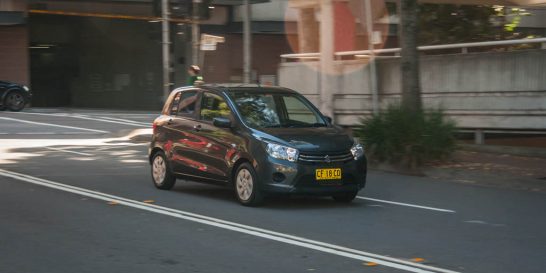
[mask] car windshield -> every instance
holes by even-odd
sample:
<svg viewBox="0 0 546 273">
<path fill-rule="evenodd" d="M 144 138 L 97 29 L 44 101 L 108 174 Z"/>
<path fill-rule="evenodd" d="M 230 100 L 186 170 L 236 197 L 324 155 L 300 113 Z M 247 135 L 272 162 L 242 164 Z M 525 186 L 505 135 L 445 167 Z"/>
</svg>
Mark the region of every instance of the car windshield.
<svg viewBox="0 0 546 273">
<path fill-rule="evenodd" d="M 327 124 L 316 110 L 300 95 L 291 93 L 271 93 L 235 91 L 230 93 L 230 96 L 235 103 L 238 111 L 247 125 L 254 128 L 293 128 L 316 127 L 325 127 Z"/>
</svg>

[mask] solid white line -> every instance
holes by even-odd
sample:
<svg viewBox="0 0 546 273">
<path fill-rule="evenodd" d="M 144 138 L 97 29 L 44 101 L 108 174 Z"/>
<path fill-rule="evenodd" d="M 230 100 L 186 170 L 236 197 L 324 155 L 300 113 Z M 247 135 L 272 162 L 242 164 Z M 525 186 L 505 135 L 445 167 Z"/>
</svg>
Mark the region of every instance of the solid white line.
<svg viewBox="0 0 546 273">
<path fill-rule="evenodd" d="M 66 117 L 77 118 L 87 120 L 88 120 L 111 123 L 120 124 L 138 127 L 142 128 L 143 126 L 146 127 L 151 127 L 151 123 L 149 124 L 140 122 L 132 121 L 130 122 L 113 120 L 100 118 L 95 118 L 87 116 L 81 115 L 74 115 L 72 116 L 68 116 Z"/>
<path fill-rule="evenodd" d="M 120 124 L 138 127 L 151 127 L 151 122 L 150 124 L 142 122 L 135 121 L 129 120 L 125 120 L 113 118 L 107 118 L 105 117 L 95 118 L 88 116 L 79 114 L 59 113 L 51 113 L 53 114 L 45 113 L 40 113 L 20 112 L 14 112 L 18 114 L 23 114 L 38 115 L 47 116 L 64 117 L 81 119 L 88 120 L 103 122 L 110 123 Z"/>
<path fill-rule="evenodd" d="M 72 135 L 91 134 L 99 134 L 95 132 L 19 132 L 17 133 L 0 133 L 0 134 L 5 135 L 11 134 L 12 135 Z"/>
<path fill-rule="evenodd" d="M 335 255 L 367 262 L 373 262 L 385 266 L 411 272 L 422 273 L 460 273 L 455 271 L 425 265 L 362 251 L 286 234 L 236 223 L 189 212 L 169 208 L 146 203 L 121 197 L 63 184 L 6 170 L 0 169 L 0 175 L 22 181 L 88 197 L 100 200 L 109 201 L 114 201 L 121 205 L 169 216 L 220 228 L 251 235 L 258 237 L 314 250 Z"/>
<path fill-rule="evenodd" d="M 124 122 L 131 123 L 138 125 L 142 125 L 145 126 L 150 127 L 151 123 L 152 122 L 148 123 L 138 121 L 128 120 L 129 119 L 115 118 L 111 117 L 97 116 L 96 118 L 108 120 Z"/>
<path fill-rule="evenodd" d="M 93 154 L 77 152 L 64 149 L 48 147 L 44 147 L 47 149 L 57 151 L 63 152 L 76 154 L 86 156 L 93 156 Z"/>
<path fill-rule="evenodd" d="M 0 118 L 0 119 L 25 123 L 39 125 L 56 127 L 63 128 L 79 130 L 94 132 L 101 133 L 110 133 L 106 131 L 92 129 L 77 127 L 61 125 L 48 123 L 36 122 L 18 119 L 13 118 L 1 117 Z"/>
<path fill-rule="evenodd" d="M 418 205 L 405 203 L 391 201 L 378 199 L 366 197 L 357 196 L 356 198 L 366 200 L 377 202 L 385 203 L 403 206 L 418 208 L 423 209 L 436 211 L 450 213 L 456 213 L 456 211 L 431 207 Z"/>
</svg>

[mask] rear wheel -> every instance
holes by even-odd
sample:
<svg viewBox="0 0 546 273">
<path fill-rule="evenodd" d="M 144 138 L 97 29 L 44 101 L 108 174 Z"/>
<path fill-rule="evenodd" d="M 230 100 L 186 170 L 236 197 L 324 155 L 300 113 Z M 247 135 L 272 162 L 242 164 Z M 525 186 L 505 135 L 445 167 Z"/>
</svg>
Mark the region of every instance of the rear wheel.
<svg viewBox="0 0 546 273">
<path fill-rule="evenodd" d="M 257 206 L 263 203 L 263 193 L 261 192 L 260 185 L 257 180 L 257 176 L 255 171 L 253 167 L 248 163 L 242 163 L 237 169 L 235 176 L 235 192 L 238 199 L 241 204 L 247 206 Z"/>
<path fill-rule="evenodd" d="M 356 191 L 352 192 L 344 193 L 337 194 L 335 194 L 331 197 L 337 202 L 344 203 L 349 203 L 353 201 L 356 197 L 358 192 Z"/>
<path fill-rule="evenodd" d="M 4 103 L 5 107 L 6 107 L 11 111 L 21 111 L 24 107 L 26 103 L 26 101 L 23 95 L 20 91 L 11 91 L 13 92 L 9 92 L 5 98 Z"/>
<path fill-rule="evenodd" d="M 154 184 L 158 189 L 169 190 L 173 187 L 176 181 L 176 177 L 171 173 L 169 165 L 163 152 L 157 152 L 153 157 L 151 167 L 151 171 L 152 177 Z"/>
</svg>

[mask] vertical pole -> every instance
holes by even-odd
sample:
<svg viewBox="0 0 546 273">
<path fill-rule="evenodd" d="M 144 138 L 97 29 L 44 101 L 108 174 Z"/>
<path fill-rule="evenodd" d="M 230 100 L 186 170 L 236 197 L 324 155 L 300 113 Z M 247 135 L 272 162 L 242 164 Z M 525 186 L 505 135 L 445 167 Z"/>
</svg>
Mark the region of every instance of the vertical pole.
<svg viewBox="0 0 546 273">
<path fill-rule="evenodd" d="M 199 38 L 199 31 L 200 33 L 199 26 L 199 7 L 198 7 L 202 0 L 193 0 L 192 3 L 192 26 L 191 24 L 192 30 L 192 64 L 194 65 L 198 65 L 199 63 L 199 47 L 200 43 Z"/>
<path fill-rule="evenodd" d="M 475 132 L 475 144 L 482 145 L 485 143 L 485 135 L 482 129 L 476 129 Z"/>
<path fill-rule="evenodd" d="M 162 17 L 162 54 L 163 88 L 163 100 L 166 100 L 170 92 L 170 72 L 171 74 L 170 65 L 170 32 L 169 27 L 168 0 L 162 0 L 161 7 L 162 7 L 161 11 Z"/>
<path fill-rule="evenodd" d="M 330 117 L 334 120 L 333 97 L 334 83 L 331 81 L 335 78 L 333 76 L 334 68 L 334 43 L 335 37 L 334 38 L 333 6 L 332 0 L 321 0 L 320 5 L 320 82 L 320 109 L 323 114 Z"/>
<path fill-rule="evenodd" d="M 251 66 L 252 62 L 251 55 L 252 54 L 251 49 L 251 7 L 248 0 L 244 0 L 243 3 L 243 83 L 250 83 L 251 79 Z"/>
<path fill-rule="evenodd" d="M 379 112 L 379 103 L 377 85 L 377 74 L 375 57 L 373 39 L 373 24 L 372 11 L 371 0 L 365 0 L 365 12 L 366 22 L 368 37 L 368 48 L 370 53 L 369 64 L 369 77 L 370 79 L 369 84 L 370 90 L 372 94 L 372 110 L 374 115 L 377 115 Z"/>
</svg>

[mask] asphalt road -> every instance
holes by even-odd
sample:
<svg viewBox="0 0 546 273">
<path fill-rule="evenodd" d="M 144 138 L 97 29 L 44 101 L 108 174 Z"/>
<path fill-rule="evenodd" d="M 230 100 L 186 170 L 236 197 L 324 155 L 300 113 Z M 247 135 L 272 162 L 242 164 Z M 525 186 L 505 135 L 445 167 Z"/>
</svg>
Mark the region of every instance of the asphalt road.
<svg viewBox="0 0 546 273">
<path fill-rule="evenodd" d="M 231 189 L 179 180 L 172 191 L 158 191 L 151 182 L 145 138 L 157 113 L 66 109 L 30 109 L 22 113 L 0 112 L 0 272 L 323 272 L 470 272 L 483 273 L 546 272 L 546 219 L 544 215 L 546 201 L 545 194 L 449 183 L 425 178 L 370 171 L 367 187 L 351 205 L 338 204 L 328 198 L 284 197 L 271 198 L 264 207 L 254 208 L 243 207 L 237 203 Z"/>
</svg>

